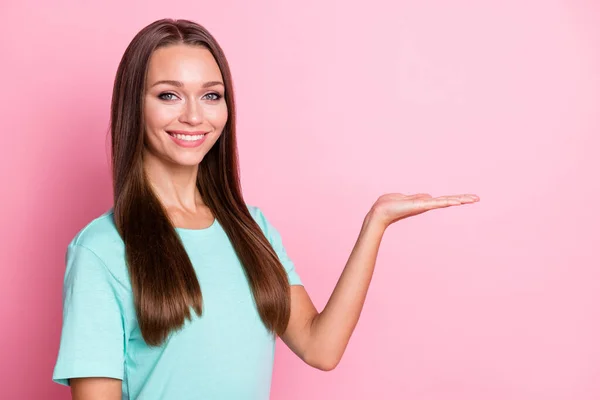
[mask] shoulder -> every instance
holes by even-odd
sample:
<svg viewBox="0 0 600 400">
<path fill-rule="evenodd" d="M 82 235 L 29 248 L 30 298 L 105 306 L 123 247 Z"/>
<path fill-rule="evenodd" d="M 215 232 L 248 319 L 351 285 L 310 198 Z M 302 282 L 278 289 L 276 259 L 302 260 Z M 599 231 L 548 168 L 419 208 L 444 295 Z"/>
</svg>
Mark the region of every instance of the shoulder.
<svg viewBox="0 0 600 400">
<path fill-rule="evenodd" d="M 250 213 L 250 214 L 257 223 L 263 232 L 268 235 L 271 226 L 265 215 L 262 210 L 258 206 L 246 204 L 247 207 Z"/>
<path fill-rule="evenodd" d="M 76 233 L 68 245 L 66 254 L 67 260 L 67 264 L 73 264 L 77 261 L 86 260 L 85 264 L 77 268 L 91 268 L 92 261 L 104 266 L 110 273 L 113 277 L 122 282 L 126 282 L 128 275 L 125 262 L 125 248 L 122 240 L 114 223 L 114 216 L 112 208 L 93 219 L 89 222 Z M 85 258 L 81 256 L 85 254 Z"/>
<path fill-rule="evenodd" d="M 122 241 L 114 223 L 113 213 L 113 209 L 111 208 L 92 220 L 77 232 L 69 244 L 69 246 L 79 246 L 84 247 L 96 252 L 102 253 L 102 249 L 106 247 L 111 247 L 116 243 L 121 243 Z"/>
<path fill-rule="evenodd" d="M 257 206 L 251 205 L 247 205 L 250 213 L 257 223 L 269 241 L 274 245 L 280 242 L 281 240 L 280 234 L 278 230 L 271 222 L 266 216 L 262 209 Z"/>
<path fill-rule="evenodd" d="M 255 220 L 260 219 L 263 217 L 262 211 L 261 210 L 258 206 L 247 204 L 246 205 L 246 206 L 248 209 L 250 213 L 250 214 Z"/>
</svg>

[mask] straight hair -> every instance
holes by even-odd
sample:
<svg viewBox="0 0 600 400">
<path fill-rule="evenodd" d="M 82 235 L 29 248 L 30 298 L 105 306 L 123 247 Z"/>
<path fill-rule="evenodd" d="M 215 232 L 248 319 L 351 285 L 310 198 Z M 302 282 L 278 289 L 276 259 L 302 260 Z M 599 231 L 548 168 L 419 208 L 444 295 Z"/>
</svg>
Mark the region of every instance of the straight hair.
<svg viewBox="0 0 600 400">
<path fill-rule="evenodd" d="M 228 119 L 218 140 L 199 164 L 196 184 L 203 200 L 225 231 L 243 267 L 261 319 L 271 334 L 283 335 L 289 320 L 291 307 L 290 290 L 286 272 L 269 242 L 249 211 L 243 199 L 240 182 L 235 123 L 235 106 L 231 73 L 223 51 L 215 39 L 203 26 L 188 20 L 161 19 L 146 26 L 136 35 L 126 49 L 116 72 L 111 103 L 111 155 L 114 201 L 114 222 L 125 245 L 126 259 L 137 317 L 142 336 L 148 345 L 157 346 L 164 342 L 170 333 L 182 327 L 186 319 L 191 320 L 191 309 L 200 317 L 203 310 L 202 291 L 192 264 L 173 224 L 145 176 L 143 165 L 144 135 L 144 98 L 149 60 L 155 49 L 182 44 L 208 49 L 216 60 L 224 80 Z"/>
</svg>

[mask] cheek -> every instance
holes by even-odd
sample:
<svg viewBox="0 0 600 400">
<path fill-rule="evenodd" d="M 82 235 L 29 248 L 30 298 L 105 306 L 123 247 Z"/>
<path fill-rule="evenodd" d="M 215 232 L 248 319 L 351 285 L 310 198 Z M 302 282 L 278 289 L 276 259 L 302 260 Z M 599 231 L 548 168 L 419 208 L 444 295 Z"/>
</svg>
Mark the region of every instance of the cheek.
<svg viewBox="0 0 600 400">
<path fill-rule="evenodd" d="M 226 105 L 227 104 L 223 103 L 217 107 L 214 107 L 209 110 L 207 110 L 205 115 L 212 125 L 217 129 L 222 129 L 225 125 L 227 121 L 228 117 L 228 110 Z"/>
<path fill-rule="evenodd" d="M 169 124 L 173 119 L 177 117 L 178 113 L 175 107 L 166 107 L 151 103 L 148 103 L 145 107 L 145 116 L 146 126 L 153 128 L 160 128 L 165 126 Z"/>
</svg>

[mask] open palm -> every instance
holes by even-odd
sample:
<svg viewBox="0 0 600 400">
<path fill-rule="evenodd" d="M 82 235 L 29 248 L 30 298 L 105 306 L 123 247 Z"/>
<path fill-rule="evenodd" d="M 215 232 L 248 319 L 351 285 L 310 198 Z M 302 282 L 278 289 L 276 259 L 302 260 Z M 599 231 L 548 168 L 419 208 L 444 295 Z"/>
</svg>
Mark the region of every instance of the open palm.
<svg viewBox="0 0 600 400">
<path fill-rule="evenodd" d="M 479 197 L 473 194 L 466 194 L 442 196 L 433 198 L 430 194 L 422 193 L 411 195 L 406 195 L 399 193 L 391 193 L 380 196 L 372 207 L 373 212 L 386 226 L 405 218 L 423 213 L 430 210 L 473 203 L 479 201 Z"/>
</svg>

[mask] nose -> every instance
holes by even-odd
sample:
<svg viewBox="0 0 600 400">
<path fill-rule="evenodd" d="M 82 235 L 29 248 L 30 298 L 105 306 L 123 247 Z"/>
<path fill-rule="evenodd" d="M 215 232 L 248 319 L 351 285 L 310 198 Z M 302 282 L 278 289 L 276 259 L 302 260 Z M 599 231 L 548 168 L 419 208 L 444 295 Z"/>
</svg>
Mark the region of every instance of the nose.
<svg viewBox="0 0 600 400">
<path fill-rule="evenodd" d="M 180 121 L 185 122 L 191 124 L 200 124 L 203 120 L 203 113 L 202 106 L 198 105 L 196 101 L 193 100 L 186 102 L 183 111 L 180 116 Z"/>
</svg>

